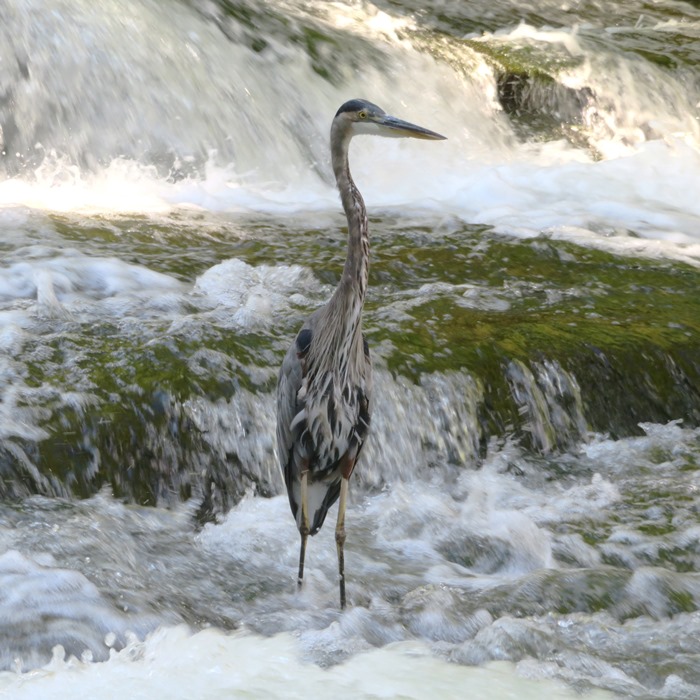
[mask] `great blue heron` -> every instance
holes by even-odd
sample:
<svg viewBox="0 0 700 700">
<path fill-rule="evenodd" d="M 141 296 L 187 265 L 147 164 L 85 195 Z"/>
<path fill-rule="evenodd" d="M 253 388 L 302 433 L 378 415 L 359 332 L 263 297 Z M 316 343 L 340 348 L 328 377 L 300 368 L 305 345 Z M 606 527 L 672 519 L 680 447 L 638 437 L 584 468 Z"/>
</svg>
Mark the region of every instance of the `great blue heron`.
<svg viewBox="0 0 700 700">
<path fill-rule="evenodd" d="M 368 346 L 361 329 L 361 319 L 368 278 L 369 252 L 368 223 L 364 201 L 351 176 L 348 163 L 348 151 L 351 138 L 358 134 L 427 139 L 445 139 L 440 134 L 390 116 L 377 106 L 365 100 L 355 99 L 341 105 L 332 123 L 330 140 L 332 164 L 348 226 L 348 249 L 342 277 L 330 300 L 307 319 L 284 358 L 279 374 L 277 392 L 277 434 L 279 457 L 283 471 L 291 509 L 301 536 L 298 577 L 298 588 L 302 585 L 307 538 L 320 530 L 330 507 L 340 498 L 335 537 L 337 546 L 341 610 L 345 606 L 344 550 L 345 534 L 344 522 L 349 479 L 367 435 L 371 412 L 371 365 Z"/>
</svg>

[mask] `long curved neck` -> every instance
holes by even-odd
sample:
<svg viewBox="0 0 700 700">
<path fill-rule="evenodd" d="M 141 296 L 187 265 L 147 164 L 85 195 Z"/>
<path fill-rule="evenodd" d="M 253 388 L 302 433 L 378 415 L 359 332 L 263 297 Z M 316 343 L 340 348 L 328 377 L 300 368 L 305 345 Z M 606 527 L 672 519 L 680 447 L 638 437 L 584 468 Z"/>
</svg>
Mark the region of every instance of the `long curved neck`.
<svg viewBox="0 0 700 700">
<path fill-rule="evenodd" d="M 354 296 L 362 306 L 366 292 L 369 268 L 369 235 L 367 215 L 364 201 L 351 176 L 348 162 L 349 132 L 334 124 L 331 133 L 331 148 L 332 164 L 338 188 L 348 224 L 348 242 L 347 255 L 341 280 L 335 295 L 341 294 Z"/>
<path fill-rule="evenodd" d="M 334 122 L 331 131 L 331 147 L 332 163 L 348 225 L 348 242 L 347 255 L 341 279 L 332 297 L 322 310 L 322 320 L 316 327 L 317 342 L 311 344 L 310 357 L 320 373 L 322 368 L 337 370 L 345 375 L 360 371 L 358 363 L 363 356 L 361 322 L 368 277 L 369 253 L 368 224 L 364 202 L 351 177 L 348 165 L 348 148 L 350 136 L 347 126 Z"/>
</svg>

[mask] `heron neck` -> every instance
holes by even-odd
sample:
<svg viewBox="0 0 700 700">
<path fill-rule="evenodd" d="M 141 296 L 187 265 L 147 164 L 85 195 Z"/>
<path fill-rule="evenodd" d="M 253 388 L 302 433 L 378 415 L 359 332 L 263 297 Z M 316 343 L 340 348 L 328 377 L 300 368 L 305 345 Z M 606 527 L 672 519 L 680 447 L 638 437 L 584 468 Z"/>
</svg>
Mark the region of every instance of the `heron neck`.
<svg viewBox="0 0 700 700">
<path fill-rule="evenodd" d="M 338 188 L 348 224 L 348 240 L 347 255 L 341 280 L 336 293 L 355 297 L 362 305 L 366 292 L 369 267 L 369 233 L 367 216 L 364 201 L 351 176 L 348 160 L 348 149 L 350 138 L 347 136 L 341 139 L 332 139 L 332 162 Z"/>
<path fill-rule="evenodd" d="M 317 368 L 335 369 L 345 374 L 358 371 L 358 362 L 363 358 L 361 320 L 368 275 L 369 251 L 368 224 L 364 202 L 351 177 L 348 164 L 348 147 L 351 134 L 335 121 L 331 131 L 331 151 L 333 168 L 348 224 L 348 244 L 347 255 L 341 279 L 332 297 L 322 310 L 322 321 L 317 324 L 317 341 L 310 346 Z"/>
</svg>

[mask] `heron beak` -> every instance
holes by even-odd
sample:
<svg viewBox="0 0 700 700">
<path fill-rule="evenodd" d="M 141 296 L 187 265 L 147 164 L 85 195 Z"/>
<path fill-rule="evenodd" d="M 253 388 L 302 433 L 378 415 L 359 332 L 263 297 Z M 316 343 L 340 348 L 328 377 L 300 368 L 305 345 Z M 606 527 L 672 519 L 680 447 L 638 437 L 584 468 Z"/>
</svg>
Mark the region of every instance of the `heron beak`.
<svg viewBox="0 0 700 700">
<path fill-rule="evenodd" d="M 438 133 L 400 119 L 388 115 L 384 115 L 376 120 L 384 136 L 407 137 L 430 140 L 445 140 L 446 137 Z"/>
</svg>

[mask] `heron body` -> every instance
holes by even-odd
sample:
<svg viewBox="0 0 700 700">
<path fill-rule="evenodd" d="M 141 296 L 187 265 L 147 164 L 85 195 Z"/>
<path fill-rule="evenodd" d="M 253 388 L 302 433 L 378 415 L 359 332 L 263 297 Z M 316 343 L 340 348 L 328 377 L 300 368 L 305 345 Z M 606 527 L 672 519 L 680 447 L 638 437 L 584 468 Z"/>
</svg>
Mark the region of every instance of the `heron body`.
<svg viewBox="0 0 700 700">
<path fill-rule="evenodd" d="M 356 99 L 343 104 L 336 114 L 331 126 L 331 160 L 348 226 L 347 256 L 341 278 L 330 300 L 307 319 L 284 358 L 279 374 L 277 392 L 278 423 L 277 430 L 278 449 L 291 509 L 301 536 L 298 585 L 302 584 L 307 538 L 320 530 L 330 507 L 340 498 L 336 530 L 341 608 L 345 607 L 344 551 L 345 534 L 344 521 L 349 480 L 368 433 L 371 415 L 372 376 L 369 348 L 362 332 L 362 314 L 368 279 L 370 246 L 368 221 L 364 201 L 351 176 L 348 161 L 349 142 L 354 135 L 363 134 L 430 139 L 444 139 L 439 134 L 392 117 L 370 102 Z"/>
</svg>

